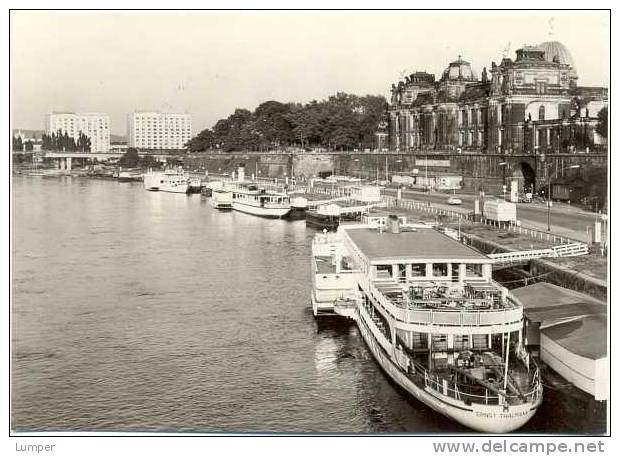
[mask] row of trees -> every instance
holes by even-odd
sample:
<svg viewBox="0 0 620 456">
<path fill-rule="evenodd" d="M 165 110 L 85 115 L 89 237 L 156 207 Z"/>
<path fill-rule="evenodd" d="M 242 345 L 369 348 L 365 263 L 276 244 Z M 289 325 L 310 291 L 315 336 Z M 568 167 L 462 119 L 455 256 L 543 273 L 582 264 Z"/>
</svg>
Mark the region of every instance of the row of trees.
<svg viewBox="0 0 620 456">
<path fill-rule="evenodd" d="M 261 104 L 252 112 L 246 109 L 237 109 L 228 118 L 219 120 L 212 129 L 205 129 L 187 143 L 186 147 L 192 152 L 219 149 L 226 151 L 255 150 L 270 150 L 293 146 L 304 148 L 318 147 L 335 150 L 372 148 L 374 143 L 374 135 L 383 119 L 387 108 L 387 102 L 383 96 L 366 95 L 362 97 L 344 93 L 337 94 L 319 102 L 315 100 L 305 104 L 268 101 Z"/>
<path fill-rule="evenodd" d="M 77 140 L 73 137 L 68 135 L 68 133 L 59 129 L 56 133 L 52 132 L 51 135 L 45 134 L 42 135 L 42 150 L 54 150 L 75 151 L 90 152 L 91 148 L 91 141 L 89 137 L 81 132 L 79 134 Z"/>
<path fill-rule="evenodd" d="M 135 168 L 139 167 L 144 168 L 161 168 L 161 163 L 157 161 L 155 157 L 151 155 L 145 154 L 141 157 L 140 157 L 137 149 L 133 148 L 128 148 L 126 152 L 119 160 L 118 165 L 125 168 Z M 180 159 L 177 157 L 168 157 L 165 162 L 170 166 L 174 166 L 181 163 Z"/>
<path fill-rule="evenodd" d="M 20 136 L 13 136 L 12 139 L 12 150 L 15 151 L 33 151 L 34 145 L 34 143 L 30 140 L 28 140 L 24 142 Z"/>
</svg>

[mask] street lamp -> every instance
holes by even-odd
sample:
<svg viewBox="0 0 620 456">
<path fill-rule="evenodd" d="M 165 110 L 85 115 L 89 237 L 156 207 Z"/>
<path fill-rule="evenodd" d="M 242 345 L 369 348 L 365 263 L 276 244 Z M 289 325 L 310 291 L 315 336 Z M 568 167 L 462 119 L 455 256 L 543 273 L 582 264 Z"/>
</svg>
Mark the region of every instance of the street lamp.
<svg viewBox="0 0 620 456">
<path fill-rule="evenodd" d="M 552 164 L 550 162 L 547 166 L 548 191 L 547 198 L 547 205 L 548 209 L 547 214 L 547 231 L 550 232 L 550 220 L 551 198 L 551 177 L 549 171 L 549 169 Z M 581 165 L 577 164 L 578 165 L 573 165 L 556 170 L 555 174 L 557 179 L 557 171 L 563 171 L 567 169 L 575 169 L 580 168 Z"/>
</svg>

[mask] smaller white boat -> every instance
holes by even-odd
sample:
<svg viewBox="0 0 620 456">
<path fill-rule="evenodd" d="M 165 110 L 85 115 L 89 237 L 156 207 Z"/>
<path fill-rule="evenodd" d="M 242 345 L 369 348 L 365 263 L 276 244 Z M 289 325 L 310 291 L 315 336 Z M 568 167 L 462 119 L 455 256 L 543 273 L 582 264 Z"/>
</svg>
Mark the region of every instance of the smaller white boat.
<svg viewBox="0 0 620 456">
<path fill-rule="evenodd" d="M 149 191 L 157 191 L 177 193 L 187 193 L 189 187 L 188 180 L 182 168 L 169 168 L 163 171 L 156 171 L 150 170 L 143 176 L 144 188 Z"/>
<path fill-rule="evenodd" d="M 308 199 L 302 196 L 298 196 L 290 199 L 290 203 L 291 207 L 291 211 L 288 216 L 292 219 L 304 219 L 306 216 L 306 212 L 309 207 Z"/>
<path fill-rule="evenodd" d="M 241 184 L 237 188 L 232 190 L 232 195 L 233 201 L 232 206 L 234 210 L 254 215 L 270 218 L 281 218 L 286 216 L 291 210 L 291 206 L 288 194 L 275 191 L 269 191 L 252 184 L 247 185 Z"/>
<path fill-rule="evenodd" d="M 215 208 L 221 210 L 232 210 L 233 206 L 232 205 L 233 198 L 232 197 L 232 192 L 222 188 L 212 189 L 211 198 L 211 205 Z"/>
<path fill-rule="evenodd" d="M 121 182 L 128 182 L 141 181 L 142 179 L 142 173 L 138 171 L 132 170 L 127 170 L 125 171 L 119 171 L 118 174 L 118 181 Z"/>
</svg>

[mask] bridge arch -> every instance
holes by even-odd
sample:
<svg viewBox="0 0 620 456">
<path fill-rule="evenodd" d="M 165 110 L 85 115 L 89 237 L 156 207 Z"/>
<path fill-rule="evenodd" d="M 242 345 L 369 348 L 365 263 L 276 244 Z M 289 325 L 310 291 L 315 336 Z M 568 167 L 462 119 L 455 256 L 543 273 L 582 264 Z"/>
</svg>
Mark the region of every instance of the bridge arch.
<svg viewBox="0 0 620 456">
<path fill-rule="evenodd" d="M 517 163 L 512 174 L 512 179 L 517 179 L 519 192 L 523 193 L 530 192 L 534 192 L 536 188 L 536 175 L 535 171 L 531 165 L 524 161 L 520 161 L 522 162 Z"/>
</svg>

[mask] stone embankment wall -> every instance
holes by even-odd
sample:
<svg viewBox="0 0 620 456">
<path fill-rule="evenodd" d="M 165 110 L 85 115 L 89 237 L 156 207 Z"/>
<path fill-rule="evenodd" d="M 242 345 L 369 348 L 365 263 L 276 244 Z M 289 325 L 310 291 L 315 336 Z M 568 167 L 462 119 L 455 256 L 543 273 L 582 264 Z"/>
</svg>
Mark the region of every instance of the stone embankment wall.
<svg viewBox="0 0 620 456">
<path fill-rule="evenodd" d="M 545 281 L 551 283 L 586 294 L 600 300 L 607 301 L 607 282 L 584 274 L 569 268 L 564 267 L 550 262 L 543 259 L 538 259 L 530 261 L 530 271 L 533 277 L 544 275 Z"/>
</svg>

